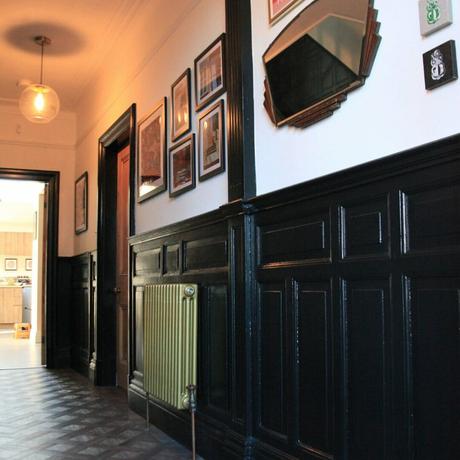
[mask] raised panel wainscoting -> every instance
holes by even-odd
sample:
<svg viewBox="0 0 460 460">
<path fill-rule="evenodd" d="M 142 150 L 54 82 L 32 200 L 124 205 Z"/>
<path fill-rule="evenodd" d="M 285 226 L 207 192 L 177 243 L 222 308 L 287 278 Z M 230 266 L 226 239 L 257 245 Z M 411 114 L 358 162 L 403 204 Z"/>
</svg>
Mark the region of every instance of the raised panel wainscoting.
<svg viewBox="0 0 460 460">
<path fill-rule="evenodd" d="M 205 458 L 385 460 L 452 460 L 459 457 L 459 406 L 460 204 L 460 136 L 454 137 L 244 202 L 235 202 L 209 214 L 131 238 L 132 304 L 130 405 L 144 414 L 142 327 L 143 288 L 147 283 L 188 282 L 199 284 L 198 419 L 198 450 Z M 188 445 L 190 435 L 189 416 L 155 400 L 151 404 L 151 422 Z"/>
</svg>

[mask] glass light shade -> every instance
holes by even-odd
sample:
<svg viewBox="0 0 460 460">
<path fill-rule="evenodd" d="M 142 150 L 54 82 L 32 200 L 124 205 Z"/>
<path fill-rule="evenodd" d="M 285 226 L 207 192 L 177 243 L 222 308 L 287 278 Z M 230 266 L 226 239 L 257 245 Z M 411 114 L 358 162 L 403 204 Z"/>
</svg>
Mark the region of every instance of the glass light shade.
<svg viewBox="0 0 460 460">
<path fill-rule="evenodd" d="M 60 108 L 60 102 L 57 94 L 51 87 L 40 84 L 31 84 L 24 89 L 19 100 L 19 107 L 22 114 L 30 121 L 36 123 L 48 123 L 56 117 Z"/>
</svg>

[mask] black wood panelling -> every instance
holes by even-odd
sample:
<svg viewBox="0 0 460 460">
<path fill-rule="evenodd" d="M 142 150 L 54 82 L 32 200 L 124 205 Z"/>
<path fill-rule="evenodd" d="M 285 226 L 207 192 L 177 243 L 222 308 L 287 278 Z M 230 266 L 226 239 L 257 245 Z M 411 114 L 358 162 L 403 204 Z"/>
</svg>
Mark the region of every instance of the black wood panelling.
<svg viewBox="0 0 460 460">
<path fill-rule="evenodd" d="M 92 304 L 93 294 L 92 296 L 91 261 L 91 257 L 90 253 L 86 253 L 72 258 L 72 281 L 71 286 L 72 292 L 71 315 L 71 363 L 73 368 L 85 375 L 89 376 L 89 366 L 92 356 L 92 345 L 93 339 L 92 335 L 94 328 L 94 321 Z"/>
<path fill-rule="evenodd" d="M 212 238 L 202 240 L 188 241 L 184 243 L 184 271 L 218 268 L 222 268 L 227 269 L 228 262 L 227 249 L 227 241 L 220 238 Z"/>
<path fill-rule="evenodd" d="M 386 431 L 385 422 L 388 415 L 386 405 L 389 400 L 387 393 L 387 388 L 390 383 L 387 360 L 391 359 L 391 354 L 385 348 L 389 345 L 385 339 L 388 314 L 388 280 L 344 282 L 344 301 L 343 310 L 346 316 L 347 377 L 347 405 L 349 421 L 348 425 L 349 429 L 350 458 L 361 460 L 372 458 L 378 460 L 388 458 L 385 454 L 387 444 L 385 439 Z"/>
<path fill-rule="evenodd" d="M 402 211 L 405 224 L 405 252 L 457 248 L 460 237 L 460 184 L 456 182 L 448 185 L 439 183 L 435 185 L 430 184 L 405 191 L 402 195 L 403 205 Z"/>
<path fill-rule="evenodd" d="M 257 198 L 245 203 L 232 203 L 215 212 L 131 238 L 132 291 L 131 370 L 130 402 L 140 412 L 144 411 L 143 391 L 142 309 L 144 285 L 151 283 L 192 282 L 200 285 L 198 379 L 198 447 L 204 458 L 382 460 L 453 460 L 460 457 L 458 409 L 459 405 L 460 207 L 460 135 L 421 148 Z M 182 442 L 188 441 L 188 414 L 174 411 L 153 400 L 150 419 Z"/>
<path fill-rule="evenodd" d="M 287 388 L 286 369 L 286 345 L 287 339 L 285 331 L 286 325 L 286 313 L 284 295 L 284 287 L 280 285 L 267 285 L 260 286 L 259 315 L 259 321 L 257 327 L 259 337 L 258 346 L 259 376 L 259 403 L 260 411 L 258 427 L 262 434 L 269 433 L 283 440 L 286 436 L 287 429 L 286 422 L 286 392 Z"/>
<path fill-rule="evenodd" d="M 430 277 L 407 279 L 410 306 L 409 311 L 411 323 L 412 346 L 413 398 L 415 459 L 419 460 L 457 458 L 460 451 L 460 419 L 459 415 L 460 399 L 460 368 L 459 364 L 460 352 L 459 328 L 460 324 L 460 278 L 448 278 Z"/>
<path fill-rule="evenodd" d="M 174 226 L 144 235 L 137 236 L 131 239 L 132 291 L 131 317 L 133 318 L 130 344 L 131 368 L 130 398 L 132 407 L 142 413 L 144 404 L 138 402 L 143 398 L 143 306 L 145 285 L 167 283 L 195 283 L 199 285 L 198 335 L 198 413 L 203 429 L 199 432 L 198 443 L 202 445 L 206 454 L 218 439 L 221 444 L 229 443 L 232 436 L 240 439 L 236 447 L 226 446 L 229 453 L 243 449 L 244 437 L 238 432 L 242 429 L 232 422 L 238 418 L 237 408 L 242 395 L 234 390 L 237 386 L 237 378 L 244 377 L 245 371 L 234 357 L 236 333 L 233 327 L 235 323 L 235 305 L 229 302 L 229 298 L 233 298 L 229 291 L 229 261 L 228 246 L 229 234 L 228 225 L 221 212 L 214 212 L 204 218 L 207 225 L 198 220 L 195 225 L 176 231 Z M 181 440 L 188 440 L 188 414 L 183 411 L 176 411 L 155 400 L 151 408 L 151 416 L 162 429 Z M 218 428 L 223 422 L 234 428 L 233 435 L 225 434 Z M 173 424 L 166 413 L 177 421 Z M 230 371 L 238 365 L 238 373 Z"/>
<path fill-rule="evenodd" d="M 265 264 L 276 262 L 309 260 L 310 259 L 329 258 L 329 240 L 326 238 L 328 234 L 329 220 L 328 214 L 316 214 L 306 216 L 300 219 L 269 225 L 259 227 L 259 242 L 260 246 L 259 251 L 259 264 Z"/>
<path fill-rule="evenodd" d="M 342 257 L 360 257 L 367 256 L 388 255 L 388 227 L 387 200 L 383 198 L 361 203 L 356 203 L 352 205 L 342 206 L 340 210 L 341 214 L 342 248 Z"/>
<path fill-rule="evenodd" d="M 256 458 L 283 458 L 287 455 L 304 459 L 333 458 L 351 460 L 402 460 L 455 459 L 460 457 L 458 409 L 459 405 L 460 295 L 458 272 L 460 268 L 460 135 L 441 142 L 252 200 L 255 220 L 256 278 L 259 291 L 256 307 L 254 382 L 255 439 L 254 454 Z"/>
<path fill-rule="evenodd" d="M 230 358 L 229 360 L 228 337 L 227 285 L 217 286 L 213 285 L 206 288 L 207 293 L 206 300 L 202 305 L 206 305 L 207 311 L 207 317 L 205 322 L 207 327 L 205 341 L 208 346 L 209 366 L 208 370 L 209 384 L 208 390 L 209 404 L 225 412 L 229 411 L 229 388 L 228 379 Z"/>
<path fill-rule="evenodd" d="M 298 375 L 298 381 L 296 385 L 298 414 L 297 421 L 299 429 L 298 438 L 300 442 L 307 450 L 311 449 L 318 452 L 330 453 L 333 444 L 332 435 L 333 431 L 332 420 L 334 412 L 333 401 L 332 375 L 333 365 L 332 320 L 330 282 L 301 282 L 296 284 L 296 353 L 295 364 Z"/>
</svg>

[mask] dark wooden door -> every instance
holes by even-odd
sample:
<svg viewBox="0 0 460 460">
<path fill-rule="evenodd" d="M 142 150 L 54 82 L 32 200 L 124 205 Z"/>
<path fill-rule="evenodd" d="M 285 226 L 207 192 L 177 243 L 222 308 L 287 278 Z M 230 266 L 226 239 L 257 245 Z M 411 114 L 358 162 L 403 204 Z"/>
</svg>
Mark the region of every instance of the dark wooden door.
<svg viewBox="0 0 460 460">
<path fill-rule="evenodd" d="M 127 389 L 128 373 L 128 240 L 128 219 L 130 156 L 129 146 L 118 153 L 117 168 L 117 239 L 116 243 L 117 249 L 116 265 L 117 291 L 117 300 L 116 304 L 117 320 L 117 386 Z"/>
</svg>

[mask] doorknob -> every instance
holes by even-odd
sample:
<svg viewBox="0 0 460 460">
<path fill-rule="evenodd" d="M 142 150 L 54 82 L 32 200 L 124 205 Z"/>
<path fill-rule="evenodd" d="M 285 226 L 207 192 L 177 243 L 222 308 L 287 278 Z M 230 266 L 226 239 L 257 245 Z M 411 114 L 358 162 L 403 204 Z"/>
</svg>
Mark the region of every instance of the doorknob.
<svg viewBox="0 0 460 460">
<path fill-rule="evenodd" d="M 121 289 L 117 287 L 113 288 L 113 293 L 115 294 L 119 294 L 121 293 Z"/>
</svg>

